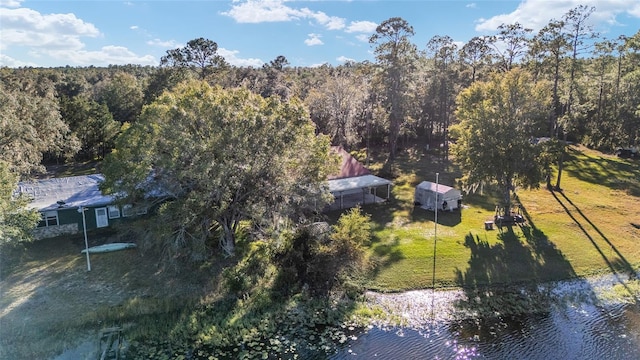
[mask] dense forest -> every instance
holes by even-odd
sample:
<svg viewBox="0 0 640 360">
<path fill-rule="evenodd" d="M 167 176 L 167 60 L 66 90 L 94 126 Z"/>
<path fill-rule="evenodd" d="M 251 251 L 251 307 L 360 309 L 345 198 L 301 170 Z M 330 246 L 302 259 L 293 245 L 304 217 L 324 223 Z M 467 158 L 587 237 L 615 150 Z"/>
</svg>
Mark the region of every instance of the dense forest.
<svg viewBox="0 0 640 360">
<path fill-rule="evenodd" d="M 230 66 L 219 53 L 216 41 L 203 38 L 191 40 L 182 48 L 167 50 L 158 66 L 63 67 L 59 68 L 0 68 L 0 114 L 0 162 L 3 179 L 28 179 L 41 172 L 46 164 L 103 160 L 112 152 L 120 138 L 139 121 L 145 109 L 190 80 L 204 82 L 213 89 L 236 90 L 282 103 L 301 104 L 315 127 L 315 134 L 324 134 L 332 145 L 340 145 L 348 150 L 375 149 L 388 156 L 387 164 L 392 164 L 398 150 L 413 145 L 438 150 L 444 159 L 454 155 L 469 168 L 487 160 L 482 168 L 492 172 L 466 174 L 467 185 L 496 176 L 495 161 L 481 157 L 482 147 L 471 149 L 471 131 L 486 138 L 510 138 L 518 130 L 518 143 L 504 143 L 493 146 L 521 147 L 523 157 L 529 151 L 521 139 L 553 139 L 555 144 L 574 142 L 605 152 L 612 152 L 619 148 L 636 147 L 640 139 L 640 31 L 631 37 L 607 39 L 593 32 L 587 21 L 594 9 L 580 5 L 535 33 L 519 24 L 503 24 L 495 36 L 474 37 L 460 48 L 450 36 L 434 36 L 425 44 L 413 44 L 413 27 L 402 18 L 391 18 L 381 23 L 369 40 L 376 62 L 347 63 L 339 66 L 291 67 L 283 54 L 260 68 Z M 509 192 L 516 177 L 524 175 L 531 186 L 542 180 L 537 168 L 525 169 L 520 166 L 524 158 L 520 155 L 501 184 Z M 496 103 L 481 110 L 494 122 L 506 115 L 504 124 L 490 129 L 491 123 L 477 122 L 472 129 L 466 125 L 478 118 L 477 109 L 464 107 L 486 97 Z M 560 145 L 545 161 L 547 186 L 551 186 L 549 167 L 553 162 L 559 167 L 555 188 L 560 188 L 563 152 Z M 279 105 L 260 105 L 255 98 L 251 104 L 279 109 Z M 507 96 L 482 95 L 503 92 Z M 525 104 L 520 99 L 536 99 Z M 217 146 L 234 146 L 220 142 Z"/>
<path fill-rule="evenodd" d="M 134 65 L 74 68 L 0 68 L 2 119 L 1 157 L 23 176 L 38 168 L 42 154 L 45 162 L 103 158 L 110 150 L 123 125 L 135 122 L 143 107 L 186 78 L 198 78 L 223 88 L 242 87 L 264 97 L 275 96 L 285 99 L 296 97 L 304 101 L 319 132 L 329 135 L 333 144 L 350 149 L 385 145 L 392 158 L 397 148 L 414 141 L 433 147 L 447 147 L 450 126 L 455 123 L 456 95 L 475 82 L 487 80 L 490 74 L 520 68 L 529 73 L 534 82 L 548 86 L 551 105 L 546 125 L 542 123 L 534 137 L 564 138 L 604 151 L 638 145 L 640 124 L 640 31 L 632 37 L 609 39 L 600 37 L 584 24 L 591 9 L 580 7 L 549 23 L 537 33 L 516 24 L 504 24 L 496 36 L 475 37 L 459 48 L 449 36 L 435 36 L 426 44 L 412 44 L 413 27 L 401 18 L 392 18 L 382 23 L 370 40 L 377 62 L 349 63 L 338 66 L 325 65 L 313 68 L 289 67 L 285 56 L 280 56 L 259 68 L 229 66 L 217 52 L 217 43 L 206 39 L 191 40 L 184 48 L 168 50 L 158 67 Z"/>
</svg>

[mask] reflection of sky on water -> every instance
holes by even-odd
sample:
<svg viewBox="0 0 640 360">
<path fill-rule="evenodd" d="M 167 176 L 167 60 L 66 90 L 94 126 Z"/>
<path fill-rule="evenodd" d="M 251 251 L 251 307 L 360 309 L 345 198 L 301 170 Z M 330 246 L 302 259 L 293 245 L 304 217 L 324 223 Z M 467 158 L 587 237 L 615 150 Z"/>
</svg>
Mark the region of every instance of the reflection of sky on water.
<svg viewBox="0 0 640 360">
<path fill-rule="evenodd" d="M 467 324 L 446 324 L 432 325 L 422 329 L 386 329 L 374 328 L 352 341 L 331 359 L 336 360 L 357 358 L 366 359 L 376 358 L 383 359 L 548 359 L 640 359 L 640 309 L 634 305 L 623 305 L 602 307 L 586 304 L 574 306 L 553 307 L 548 315 L 483 323 L 480 327 Z"/>
<path fill-rule="evenodd" d="M 468 318 L 461 321 L 453 304 L 465 295 L 460 291 L 413 291 L 397 294 L 369 294 L 371 303 L 390 313 L 389 320 L 393 319 L 393 314 L 399 315 L 406 327 L 402 328 L 393 327 L 383 321 L 348 343 L 331 359 L 336 360 L 359 358 L 400 359 L 564 359 L 640 359 L 640 308 L 639 304 L 607 300 L 614 286 L 620 284 L 620 276 L 604 276 L 587 280 L 581 279 L 540 286 L 549 290 L 552 299 L 548 313 L 490 320 Z"/>
</svg>

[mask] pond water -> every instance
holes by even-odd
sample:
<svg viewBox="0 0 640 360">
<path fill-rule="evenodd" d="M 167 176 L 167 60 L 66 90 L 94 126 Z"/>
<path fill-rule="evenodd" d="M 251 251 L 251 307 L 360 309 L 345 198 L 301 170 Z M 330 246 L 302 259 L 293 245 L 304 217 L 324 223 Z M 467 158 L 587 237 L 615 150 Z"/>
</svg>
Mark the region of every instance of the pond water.
<svg viewBox="0 0 640 360">
<path fill-rule="evenodd" d="M 607 309 L 590 305 L 554 309 L 547 316 L 534 316 L 521 319 L 504 319 L 496 322 L 486 329 L 475 324 L 453 323 L 436 323 L 422 329 L 384 328 L 375 327 L 353 340 L 331 359 L 335 360 L 360 358 L 365 359 L 377 358 L 384 359 L 600 359 L 640 359 L 640 313 L 636 305 L 627 305 L 612 307 Z"/>
<path fill-rule="evenodd" d="M 415 292 L 400 299 L 396 296 L 391 300 L 381 295 L 374 301 L 387 307 L 406 317 L 408 326 L 400 328 L 379 324 L 353 337 L 331 359 L 335 360 L 354 359 L 567 359 L 640 359 L 640 306 L 635 301 L 602 301 L 602 293 L 610 292 L 617 279 L 600 279 L 595 283 L 580 281 L 554 286 L 551 290 L 554 300 L 549 303 L 548 311 L 539 314 L 505 318 L 499 317 L 490 319 L 472 318 L 457 320 L 450 318 L 456 311 L 454 304 L 456 299 L 465 297 L 462 291 L 442 294 L 423 292 Z"/>
</svg>

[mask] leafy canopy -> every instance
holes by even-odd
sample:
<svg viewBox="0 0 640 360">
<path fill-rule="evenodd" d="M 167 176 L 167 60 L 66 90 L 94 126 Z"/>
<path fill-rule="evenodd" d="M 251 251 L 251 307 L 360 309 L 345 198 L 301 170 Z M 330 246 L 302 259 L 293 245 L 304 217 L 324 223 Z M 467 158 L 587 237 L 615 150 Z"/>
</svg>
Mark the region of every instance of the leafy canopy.
<svg viewBox="0 0 640 360">
<path fill-rule="evenodd" d="M 220 243 L 225 253 L 231 256 L 235 248 L 235 232 L 241 221 L 251 220 L 257 229 L 277 226 L 285 217 L 304 222 L 310 212 L 320 208 L 330 199 L 326 179 L 337 167 L 337 160 L 330 155 L 328 137 L 316 136 L 314 126 L 300 101 L 293 99 L 285 103 L 274 97 L 265 99 L 244 89 L 226 90 L 196 80 L 179 84 L 173 92 L 167 92 L 143 110 L 140 118 L 118 138 L 115 151 L 107 157 L 104 169 L 106 178 L 105 189 L 118 194 L 127 194 L 126 201 L 133 202 L 153 198 L 164 203 L 159 209 L 155 228 L 166 245 L 173 249 L 187 248 L 200 249 L 213 234 L 219 234 Z"/>
<path fill-rule="evenodd" d="M 45 170 L 41 163 L 44 153 L 60 154 L 66 153 L 75 154 L 77 142 L 70 136 L 68 125 L 61 119 L 57 102 L 54 95 L 52 82 L 45 79 L 21 78 L 16 75 L 0 75 L 0 159 L 8 164 L 11 170 L 23 177 L 31 173 Z"/>
<path fill-rule="evenodd" d="M 10 244 L 15 244 L 19 242 L 32 240 L 33 236 L 32 231 L 37 225 L 41 215 L 35 210 L 29 210 L 25 208 L 29 201 L 28 197 L 22 196 L 16 196 L 14 192 L 18 184 L 18 176 L 10 171 L 10 167 L 7 162 L 0 160 L 0 247 Z"/>
<path fill-rule="evenodd" d="M 455 159 L 460 165 L 464 173 L 463 181 L 469 186 L 483 182 L 497 184 L 504 192 L 506 205 L 510 204 L 510 193 L 516 186 L 529 187 L 538 187 L 544 173 L 544 164 L 541 160 L 539 148 L 532 139 L 540 134 L 535 133 L 547 117 L 549 110 L 548 86 L 541 82 L 534 84 L 529 74 L 519 69 L 515 69 L 505 73 L 495 73 L 488 82 L 477 82 L 458 94 L 456 116 L 461 122 L 452 127 L 452 137 L 456 139 L 451 149 Z"/>
<path fill-rule="evenodd" d="M 389 128 L 389 164 L 395 159 L 397 148 L 397 142 L 406 113 L 408 98 L 408 91 L 411 81 L 417 55 L 416 47 L 411 41 L 411 37 L 415 34 L 412 26 L 404 19 L 397 17 L 393 17 L 384 21 L 376 28 L 376 32 L 369 39 L 369 43 L 375 47 L 374 53 L 382 70 L 378 79 L 383 89 L 385 106 L 388 110 Z"/>
<path fill-rule="evenodd" d="M 168 50 L 166 55 L 161 58 L 160 66 L 167 66 L 179 68 L 188 68 L 194 70 L 198 75 L 200 80 L 203 80 L 216 71 L 227 66 L 227 64 L 223 57 L 218 54 L 218 44 L 212 40 L 201 38 L 190 40 L 185 47 Z"/>
</svg>

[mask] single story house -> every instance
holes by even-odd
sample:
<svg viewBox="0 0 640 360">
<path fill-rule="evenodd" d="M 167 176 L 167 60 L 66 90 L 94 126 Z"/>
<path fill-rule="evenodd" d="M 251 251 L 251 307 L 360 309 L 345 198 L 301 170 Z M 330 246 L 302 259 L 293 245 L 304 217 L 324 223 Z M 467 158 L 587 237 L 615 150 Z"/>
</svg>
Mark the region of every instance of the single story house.
<svg viewBox="0 0 640 360">
<path fill-rule="evenodd" d="M 37 209 L 43 217 L 34 231 L 36 239 L 48 238 L 66 234 L 82 233 L 84 224 L 87 230 L 108 227 L 110 223 L 118 219 L 146 213 L 146 207 L 133 207 L 129 205 L 120 206 L 115 203 L 115 198 L 110 195 L 103 195 L 98 186 L 105 179 L 102 174 L 87 175 L 19 182 L 17 192 L 29 195 L 32 199 L 28 207 Z M 84 221 L 82 214 L 84 210 Z"/>
<path fill-rule="evenodd" d="M 462 202 L 462 196 L 461 191 L 446 185 L 433 183 L 428 181 L 423 181 L 415 188 L 414 202 L 416 205 L 428 210 L 433 210 L 437 209 L 445 211 L 450 211 L 461 208 Z"/>
<path fill-rule="evenodd" d="M 343 157 L 339 173 L 328 176 L 329 189 L 334 197 L 335 201 L 330 207 L 331 210 L 351 207 L 360 204 L 375 203 L 384 201 L 390 197 L 390 189 L 392 182 L 386 179 L 373 175 L 356 159 L 341 147 L 335 146 L 330 149 Z M 378 197 L 378 189 L 382 187 L 386 192 L 386 198 L 382 198 Z"/>
</svg>

